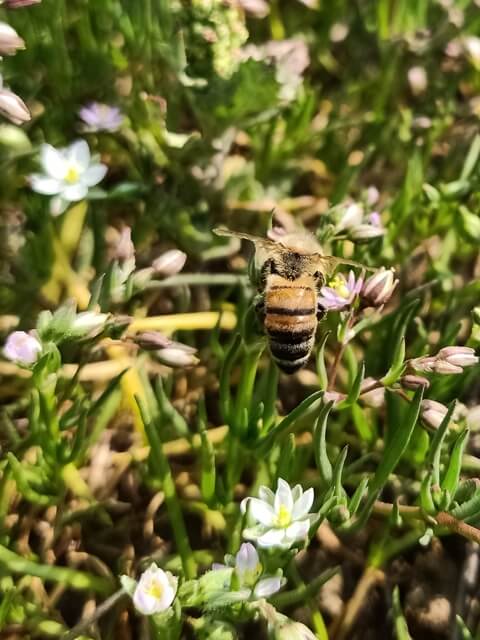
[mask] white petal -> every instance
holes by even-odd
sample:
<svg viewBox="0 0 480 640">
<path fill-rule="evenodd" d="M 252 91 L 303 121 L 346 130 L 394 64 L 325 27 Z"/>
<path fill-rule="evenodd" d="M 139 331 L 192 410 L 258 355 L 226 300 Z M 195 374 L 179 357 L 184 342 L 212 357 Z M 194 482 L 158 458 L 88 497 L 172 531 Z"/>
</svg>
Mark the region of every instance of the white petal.
<svg viewBox="0 0 480 640">
<path fill-rule="evenodd" d="M 80 183 L 64 186 L 62 193 L 62 197 L 66 200 L 72 202 L 80 201 L 85 198 L 88 192 L 88 187 Z"/>
<path fill-rule="evenodd" d="M 279 577 L 271 577 L 260 580 L 255 587 L 254 591 L 254 595 L 259 598 L 267 597 L 279 591 L 282 585 L 281 578 Z"/>
<path fill-rule="evenodd" d="M 262 485 L 259 489 L 259 498 L 264 501 L 273 506 L 275 498 L 275 495 L 272 490 L 267 487 Z"/>
<path fill-rule="evenodd" d="M 63 213 L 69 207 L 69 202 L 60 197 L 61 196 L 56 196 L 50 200 L 50 212 L 52 216 L 56 217 Z"/>
<path fill-rule="evenodd" d="M 294 504 L 292 515 L 292 519 L 296 520 L 308 514 L 309 511 L 312 506 L 314 498 L 314 493 L 313 488 L 309 488 Z"/>
<path fill-rule="evenodd" d="M 62 152 L 56 149 L 52 146 L 48 144 L 43 144 L 40 153 L 40 160 L 43 168 L 49 176 L 58 180 L 62 180 L 66 174 L 67 168 L 66 160 Z"/>
<path fill-rule="evenodd" d="M 87 168 L 81 176 L 81 182 L 87 186 L 90 187 L 97 185 L 105 176 L 107 172 L 107 166 L 103 164 L 94 164 Z"/>
<path fill-rule="evenodd" d="M 276 519 L 274 510 L 270 505 L 256 498 L 250 498 L 248 505 L 248 514 L 258 522 L 265 526 L 272 526 Z"/>
<path fill-rule="evenodd" d="M 279 546 L 283 546 L 284 539 L 285 535 L 285 529 L 270 529 L 261 536 L 257 538 L 257 543 L 260 547 L 265 548 Z"/>
<path fill-rule="evenodd" d="M 30 183 L 32 190 L 38 193 L 46 195 L 54 195 L 59 193 L 62 189 L 61 184 L 58 180 L 44 175 L 38 174 L 34 174 L 30 176 Z"/>
<path fill-rule="evenodd" d="M 291 513 L 293 506 L 293 501 L 291 489 L 289 485 L 286 481 L 281 478 L 278 479 L 277 492 L 276 490 L 274 505 L 275 513 L 278 513 L 281 506 L 283 506 Z"/>
<path fill-rule="evenodd" d="M 303 493 L 303 489 L 301 485 L 297 484 L 292 490 L 292 496 L 294 503 L 302 497 Z"/>
<path fill-rule="evenodd" d="M 161 609 L 158 609 L 158 601 L 155 597 L 148 594 L 138 588 L 134 591 L 133 600 L 134 605 L 138 612 L 144 615 L 152 615 L 161 611 Z"/>
<path fill-rule="evenodd" d="M 83 170 L 86 170 L 89 165 L 90 161 L 90 151 L 87 142 L 84 140 L 78 140 L 69 147 L 67 151 L 67 155 L 69 160 L 74 163 Z"/>
<path fill-rule="evenodd" d="M 304 520 L 302 521 L 292 523 L 286 530 L 284 535 L 292 541 L 305 540 L 307 537 L 309 529 L 309 520 Z"/>
<path fill-rule="evenodd" d="M 259 563 L 259 557 L 257 552 L 254 546 L 250 543 L 243 543 L 240 548 L 240 549 L 236 555 L 236 560 L 235 565 L 238 571 L 242 572 L 249 571 L 254 571 L 257 567 Z"/>
</svg>

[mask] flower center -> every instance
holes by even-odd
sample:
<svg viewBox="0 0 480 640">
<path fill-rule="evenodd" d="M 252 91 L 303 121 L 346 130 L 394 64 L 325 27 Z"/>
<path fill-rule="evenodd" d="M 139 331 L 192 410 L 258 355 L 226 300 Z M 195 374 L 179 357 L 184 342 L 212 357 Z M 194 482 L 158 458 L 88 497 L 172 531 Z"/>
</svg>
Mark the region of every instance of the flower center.
<svg viewBox="0 0 480 640">
<path fill-rule="evenodd" d="M 160 599 L 162 597 L 163 593 L 163 588 L 162 584 L 158 581 L 156 580 L 152 580 L 149 585 L 146 591 L 148 595 L 149 595 L 156 599 Z"/>
<path fill-rule="evenodd" d="M 288 526 L 291 522 L 292 518 L 290 512 L 286 506 L 282 504 L 279 508 L 277 516 L 277 526 L 284 528 Z"/>
<path fill-rule="evenodd" d="M 247 585 L 245 586 L 253 587 L 257 581 L 262 572 L 262 566 L 260 562 L 252 569 L 247 569 L 242 571 L 237 569 L 238 576 L 242 585 Z"/>
<path fill-rule="evenodd" d="M 79 174 L 78 168 L 74 165 L 70 165 L 67 170 L 65 177 L 65 181 L 70 184 L 74 184 L 78 181 L 80 173 Z"/>
<path fill-rule="evenodd" d="M 329 283 L 329 287 L 335 290 L 340 296 L 347 299 L 349 295 L 349 291 L 344 279 L 339 276 L 334 277 Z"/>
</svg>

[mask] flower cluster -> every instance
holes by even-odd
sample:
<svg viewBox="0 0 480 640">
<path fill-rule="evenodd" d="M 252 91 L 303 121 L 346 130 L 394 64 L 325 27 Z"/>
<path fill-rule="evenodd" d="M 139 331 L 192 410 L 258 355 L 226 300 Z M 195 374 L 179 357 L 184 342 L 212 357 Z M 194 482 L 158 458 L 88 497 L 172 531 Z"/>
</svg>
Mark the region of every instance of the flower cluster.
<svg viewBox="0 0 480 640">
<path fill-rule="evenodd" d="M 442 348 L 435 356 L 425 356 L 410 360 L 409 364 L 411 368 L 417 371 L 429 373 L 452 374 L 461 374 L 464 368 L 475 365 L 479 362 L 479 358 L 475 354 L 475 349 L 468 347 L 452 346 Z"/>
</svg>

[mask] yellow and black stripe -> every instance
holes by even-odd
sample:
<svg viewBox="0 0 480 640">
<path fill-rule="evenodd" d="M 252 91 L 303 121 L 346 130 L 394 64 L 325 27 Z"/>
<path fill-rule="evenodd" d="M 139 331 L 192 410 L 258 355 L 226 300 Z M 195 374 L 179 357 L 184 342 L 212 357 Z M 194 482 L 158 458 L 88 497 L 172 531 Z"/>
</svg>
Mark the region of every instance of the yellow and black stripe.
<svg viewBox="0 0 480 640">
<path fill-rule="evenodd" d="M 265 327 L 269 340 L 270 350 L 273 358 L 280 369 L 286 373 L 293 373 L 305 365 L 313 348 L 317 325 L 316 308 L 317 295 L 313 287 L 293 282 L 283 284 L 279 283 L 269 287 L 266 292 L 265 299 Z"/>
</svg>

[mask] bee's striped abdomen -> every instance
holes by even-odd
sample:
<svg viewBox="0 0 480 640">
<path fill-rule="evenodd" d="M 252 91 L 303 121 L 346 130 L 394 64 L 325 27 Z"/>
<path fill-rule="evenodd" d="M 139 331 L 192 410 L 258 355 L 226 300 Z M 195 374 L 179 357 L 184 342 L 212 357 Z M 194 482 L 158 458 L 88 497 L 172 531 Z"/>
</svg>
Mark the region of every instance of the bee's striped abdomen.
<svg viewBox="0 0 480 640">
<path fill-rule="evenodd" d="M 286 373 L 293 373 L 305 365 L 309 357 L 313 347 L 317 325 L 316 309 L 317 295 L 314 287 L 302 284 L 295 281 L 287 283 L 283 282 L 267 287 L 265 295 L 265 328 L 268 334 L 271 354 L 278 366 Z"/>
</svg>

